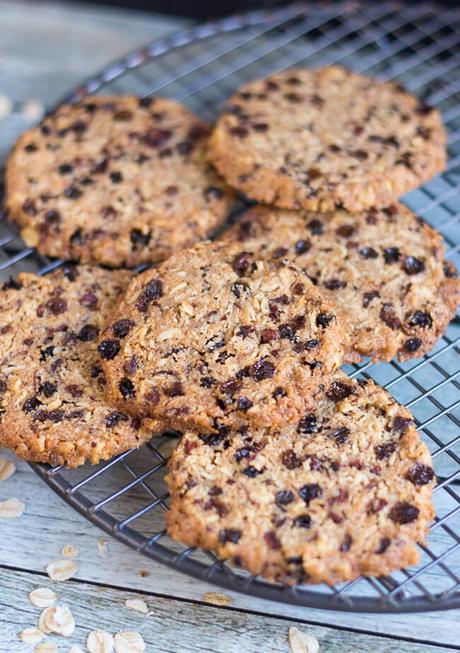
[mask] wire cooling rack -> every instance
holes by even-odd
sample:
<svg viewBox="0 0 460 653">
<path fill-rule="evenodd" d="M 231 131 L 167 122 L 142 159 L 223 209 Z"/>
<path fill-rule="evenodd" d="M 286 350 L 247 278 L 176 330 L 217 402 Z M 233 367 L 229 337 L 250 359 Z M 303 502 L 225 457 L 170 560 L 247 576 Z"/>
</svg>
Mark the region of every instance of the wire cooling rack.
<svg viewBox="0 0 460 653">
<path fill-rule="evenodd" d="M 67 100 L 74 100 L 91 93 L 148 95 L 156 93 L 184 101 L 202 117 L 213 120 L 220 104 L 241 83 L 293 65 L 322 66 L 335 63 L 385 79 L 398 79 L 412 92 L 441 109 L 449 134 L 450 161 L 447 172 L 404 198 L 405 202 L 445 235 L 448 257 L 458 264 L 460 242 L 460 10 L 426 3 L 409 6 L 399 2 L 347 3 L 298 4 L 269 12 L 256 12 L 207 24 L 165 39 L 134 52 L 83 83 Z M 383 612 L 428 610 L 460 607 L 460 421 L 459 350 L 460 326 L 455 319 L 430 355 L 412 362 L 373 365 L 367 362 L 347 368 L 352 376 L 372 377 L 412 410 L 424 439 L 432 452 L 438 483 L 434 494 L 437 516 L 432 526 L 428 546 L 421 548 L 421 564 L 384 578 L 362 579 L 332 587 L 297 586 L 290 589 L 266 582 L 218 560 L 210 553 L 184 547 L 172 541 L 164 532 L 164 512 L 169 507 L 164 478 L 167 458 L 175 443 L 173 434 L 166 434 L 137 451 L 130 451 L 96 467 L 73 470 L 33 464 L 35 471 L 76 510 L 113 536 L 151 558 L 183 572 L 225 588 L 288 603 L 328 609 Z M 11 226 L 0 221 L 0 275 L 14 275 L 20 270 L 35 270 L 44 273 L 58 266 L 25 247 Z"/>
</svg>

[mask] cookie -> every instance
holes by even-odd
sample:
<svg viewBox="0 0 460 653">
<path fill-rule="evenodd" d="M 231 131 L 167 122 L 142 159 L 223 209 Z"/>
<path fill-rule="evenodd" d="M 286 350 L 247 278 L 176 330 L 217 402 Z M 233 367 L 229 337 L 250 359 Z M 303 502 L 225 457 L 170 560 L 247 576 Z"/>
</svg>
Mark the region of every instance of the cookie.
<svg viewBox="0 0 460 653">
<path fill-rule="evenodd" d="M 175 255 L 156 269 L 149 270 L 133 280 L 102 335 L 99 350 L 107 381 L 107 398 L 125 411 L 149 415 L 171 428 L 181 430 L 185 428 L 217 430 L 248 423 L 266 426 L 295 422 L 315 400 L 315 393 L 342 363 L 344 347 L 344 329 L 335 309 L 318 292 L 304 274 L 291 266 L 279 266 L 260 261 L 239 248 L 222 243 L 205 242 Z"/>
<path fill-rule="evenodd" d="M 291 69 L 245 85 L 226 103 L 210 140 L 210 159 L 230 185 L 254 199 L 283 208 L 322 211 L 344 208 L 350 211 L 361 211 L 373 206 L 381 207 L 391 203 L 404 193 L 413 189 L 444 169 L 446 138 L 439 113 L 405 91 L 396 82 L 385 83 L 336 67 L 315 70 Z"/>
<path fill-rule="evenodd" d="M 187 545 L 203 547 L 268 580 L 290 584 L 307 582 L 331 584 L 364 576 L 384 575 L 418 561 L 417 542 L 424 543 L 428 525 L 434 514 L 431 499 L 434 476 L 428 449 L 420 440 L 409 412 L 393 400 L 387 392 L 370 381 L 351 380 L 339 371 L 313 411 L 303 416 L 297 426 L 270 431 L 243 429 L 218 434 L 205 432 L 184 434 L 169 462 L 168 486 L 171 496 L 171 509 L 167 516 L 167 530 L 172 537 Z"/>
<path fill-rule="evenodd" d="M 346 359 L 353 362 L 366 355 L 377 361 L 388 361 L 396 356 L 401 360 L 418 357 L 430 351 L 455 314 L 459 299 L 460 283 L 454 266 L 445 260 L 441 236 L 407 208 L 398 203 L 381 210 L 373 209 L 361 214 L 350 214 L 342 210 L 323 214 L 290 211 L 266 207 L 255 207 L 244 214 L 239 222 L 221 236 L 227 243 L 238 242 L 243 250 L 247 250 L 268 261 L 282 261 L 300 268 L 326 297 L 340 307 L 349 332 L 350 346 Z"/>
<path fill-rule="evenodd" d="M 76 104 L 62 106 L 35 128 L 22 135 L 8 161 L 6 173 L 6 204 L 10 219 L 18 224 L 25 242 L 45 255 L 113 266 L 134 266 L 141 263 L 162 261 L 173 253 L 206 237 L 223 221 L 233 201 L 233 194 L 207 162 L 205 153 L 209 126 L 180 104 L 163 98 L 108 97 L 90 97 Z"/>
<path fill-rule="evenodd" d="M 148 419 L 133 418 L 107 404 L 103 392 L 105 381 L 97 350 L 97 337 L 108 315 L 131 279 L 131 274 L 125 271 L 112 272 L 98 268 L 66 266 L 44 277 L 26 273 L 7 283 L 0 292 L 0 447 L 12 448 L 18 456 L 27 460 L 55 465 L 64 464 L 74 467 L 88 461 L 94 464 L 148 441 L 152 435 Z"/>
</svg>

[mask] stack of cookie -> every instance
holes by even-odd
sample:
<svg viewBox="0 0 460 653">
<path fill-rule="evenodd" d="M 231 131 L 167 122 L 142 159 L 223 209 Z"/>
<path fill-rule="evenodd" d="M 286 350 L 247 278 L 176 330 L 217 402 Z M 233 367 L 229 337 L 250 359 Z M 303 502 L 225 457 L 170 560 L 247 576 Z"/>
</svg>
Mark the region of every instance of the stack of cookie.
<svg viewBox="0 0 460 653">
<path fill-rule="evenodd" d="M 439 115 L 394 84 L 384 84 L 334 67 L 317 71 L 291 70 L 242 87 L 225 106 L 213 130 L 177 103 L 162 99 L 94 98 L 61 108 L 20 139 L 7 165 L 7 210 L 26 242 L 44 254 L 80 261 L 42 277 L 24 273 L 5 285 L 0 297 L 1 378 L 0 442 L 26 459 L 73 466 L 102 460 L 143 443 L 166 428 L 181 434 L 169 464 L 170 511 L 167 517 L 168 533 L 185 544 L 202 546 L 256 574 L 281 583 L 344 581 L 362 575 L 382 575 L 418 561 L 417 542 L 424 542 L 433 512 L 431 498 L 434 476 L 428 449 L 420 440 L 409 412 L 371 381 L 349 379 L 339 368 L 366 355 L 377 361 L 414 358 L 430 350 L 456 311 L 460 286 L 454 266 L 444 260 L 442 238 L 396 199 L 444 168 L 445 138 Z M 251 209 L 216 240 L 199 242 L 223 225 L 237 190 L 264 204 Z M 159 264 L 138 275 L 124 269 L 143 263 Z"/>
</svg>

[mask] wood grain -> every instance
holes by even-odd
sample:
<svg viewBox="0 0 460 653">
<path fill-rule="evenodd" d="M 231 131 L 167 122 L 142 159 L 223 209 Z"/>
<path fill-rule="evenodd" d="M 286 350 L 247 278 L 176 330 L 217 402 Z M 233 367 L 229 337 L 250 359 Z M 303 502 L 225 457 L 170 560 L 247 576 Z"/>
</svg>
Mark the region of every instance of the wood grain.
<svg viewBox="0 0 460 653">
<path fill-rule="evenodd" d="M 25 514 L 19 519 L 1 524 L 0 564 L 32 571 L 42 571 L 49 561 L 58 557 L 61 547 L 68 542 L 80 549 L 78 579 L 128 589 L 202 602 L 205 592 L 216 591 L 215 586 L 200 582 L 153 562 L 105 535 L 69 507 L 42 482 L 23 461 L 17 461 L 18 469 L 15 475 L 0 485 L 0 498 L 15 496 L 22 499 L 26 505 Z M 393 614 L 381 616 L 306 609 L 258 599 L 236 593 L 228 592 L 232 597 L 234 606 L 239 609 L 286 617 L 387 635 L 414 638 L 446 645 L 460 645 L 460 610 L 404 615 Z M 101 536 L 108 539 L 108 549 L 105 555 L 100 555 L 96 543 Z M 14 459 L 11 453 L 0 450 L 1 455 Z M 129 512 L 129 502 L 125 507 Z"/>
<path fill-rule="evenodd" d="M 368 634 L 358 634 L 347 630 L 316 626 L 307 626 L 302 622 L 246 613 L 239 610 L 214 607 L 159 597 L 140 596 L 132 592 L 124 592 L 105 587 L 95 587 L 86 583 L 71 581 L 52 585 L 59 594 L 60 601 L 70 607 L 76 623 L 75 634 L 65 642 L 84 645 L 88 632 L 94 629 L 103 629 L 113 634 L 122 630 L 135 630 L 141 633 L 149 651 L 161 653 L 260 653 L 281 653 L 290 651 L 287 636 L 289 627 L 294 626 L 317 637 L 323 653 L 428 653 L 440 653 L 450 650 L 442 646 L 393 640 Z M 18 572 L 14 575 L 0 568 L 0 611 L 4 624 L 0 631 L 0 651 L 22 653 L 27 647 L 22 648 L 17 639 L 17 633 L 23 628 L 35 625 L 40 611 L 29 604 L 27 597 L 29 592 L 43 582 L 42 578 L 26 572 Z M 128 598 L 144 598 L 151 612 L 148 617 L 126 609 L 123 602 Z"/>
<path fill-rule="evenodd" d="M 36 622 L 37 611 L 27 602 L 28 591 L 39 584 L 48 584 L 42 575 L 46 563 L 60 557 L 60 548 L 70 542 L 80 550 L 78 579 L 58 586 L 59 590 L 74 612 L 78 630 L 72 641 L 83 643 L 86 631 L 97 627 L 115 631 L 122 629 L 139 629 L 150 646 L 147 650 L 164 652 L 211 651 L 217 652 L 288 651 L 287 629 L 294 624 L 318 637 L 322 653 L 432 653 L 448 650 L 460 650 L 460 610 L 409 615 L 358 615 L 306 609 L 255 599 L 232 592 L 232 609 L 214 608 L 203 604 L 204 594 L 217 588 L 170 570 L 110 539 L 107 554 L 98 552 L 97 540 L 104 535 L 52 493 L 25 463 L 19 462 L 17 474 L 0 485 L 0 500 L 14 495 L 26 502 L 26 513 L 19 519 L 0 523 L 0 653 L 21 653 L 30 650 L 17 641 L 17 631 Z M 0 0 L 0 95 L 6 95 L 14 101 L 16 111 L 8 119 L 0 121 L 0 158 L 5 154 L 16 136 L 31 125 L 18 111 L 24 101 L 34 99 L 50 106 L 86 76 L 136 47 L 184 26 L 190 22 L 155 15 L 72 3 L 26 0 Z M 123 608 L 124 599 L 133 595 L 128 590 L 140 592 L 154 614 L 147 619 Z M 114 513 L 129 510 L 140 498 L 135 492 L 122 508 L 114 506 Z M 95 496 L 103 497 L 110 487 L 95 488 Z M 435 567 L 431 578 L 435 587 L 441 576 Z M 446 497 L 440 496 L 440 507 L 448 508 Z M 443 544 L 443 534 L 440 530 L 438 546 Z M 412 641 L 396 641 L 393 637 Z M 416 639 L 427 643 L 415 644 Z"/>
</svg>

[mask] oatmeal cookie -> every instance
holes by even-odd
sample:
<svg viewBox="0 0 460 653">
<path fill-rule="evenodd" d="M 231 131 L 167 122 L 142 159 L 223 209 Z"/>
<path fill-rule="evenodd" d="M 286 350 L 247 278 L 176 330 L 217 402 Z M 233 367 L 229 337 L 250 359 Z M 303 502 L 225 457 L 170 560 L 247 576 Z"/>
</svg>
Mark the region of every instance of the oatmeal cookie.
<svg viewBox="0 0 460 653">
<path fill-rule="evenodd" d="M 217 434 L 206 432 L 184 434 L 170 460 L 167 480 L 172 503 L 166 520 L 169 535 L 187 545 L 203 547 L 268 580 L 291 584 L 307 582 L 331 584 L 364 576 L 384 575 L 418 561 L 417 542 L 424 544 L 429 524 L 434 515 L 431 499 L 434 477 L 429 451 L 419 438 L 410 413 L 373 382 L 351 380 L 339 371 L 318 402 L 314 411 L 303 416 L 297 426 L 268 431 L 244 428 Z"/>
<path fill-rule="evenodd" d="M 133 414 L 148 414 L 174 429 L 193 428 L 218 430 L 245 423 L 262 426 L 294 423 L 315 401 L 315 394 L 342 363 L 344 348 L 344 328 L 335 308 L 321 296 L 304 274 L 289 265 L 279 267 L 259 260 L 239 247 L 221 243 L 205 242 L 175 255 L 159 266 L 140 275 L 133 280 L 102 335 L 99 350 L 108 383 L 108 400 Z"/>
<path fill-rule="evenodd" d="M 164 260 L 172 253 L 205 238 L 222 223 L 233 201 L 233 194 L 208 163 L 205 155 L 209 126 L 180 104 L 163 98 L 107 97 L 92 97 L 71 105 L 63 105 L 41 123 L 21 136 L 8 161 L 6 175 L 6 204 L 10 219 L 18 224 L 26 244 L 37 248 L 41 254 L 89 263 L 100 263 L 116 267 Z"/>
<path fill-rule="evenodd" d="M 455 267 L 444 259 L 444 249 L 441 236 L 406 207 L 399 203 L 380 210 L 373 209 L 361 214 L 350 214 L 342 210 L 323 214 L 256 207 L 245 213 L 237 224 L 221 236 L 227 243 L 239 242 L 241 248 L 265 260 L 292 263 L 302 270 L 324 295 L 341 309 L 349 332 L 351 347 L 346 358 L 351 362 L 367 355 L 377 361 L 389 361 L 395 356 L 402 360 L 421 356 L 430 351 L 454 315 L 459 301 L 460 284 Z"/>
<path fill-rule="evenodd" d="M 31 461 L 76 466 L 88 461 L 94 464 L 148 441 L 152 435 L 150 419 L 134 418 L 108 405 L 103 392 L 105 381 L 97 350 L 97 337 L 108 315 L 131 279 L 131 273 L 118 271 L 112 272 L 98 268 L 66 266 L 44 277 L 24 272 L 6 284 L 0 292 L 0 447 L 12 448 L 19 457 Z"/>
<path fill-rule="evenodd" d="M 404 193 L 413 189 L 444 169 L 446 158 L 446 137 L 438 111 L 428 106 L 393 82 L 385 83 L 336 67 L 315 70 L 299 69 L 288 70 L 245 85 L 226 103 L 210 140 L 210 159 L 230 185 L 254 199 L 283 208 L 325 211 L 342 208 L 352 211 L 361 211 L 372 206 L 381 207 L 391 203 Z"/>
</svg>

